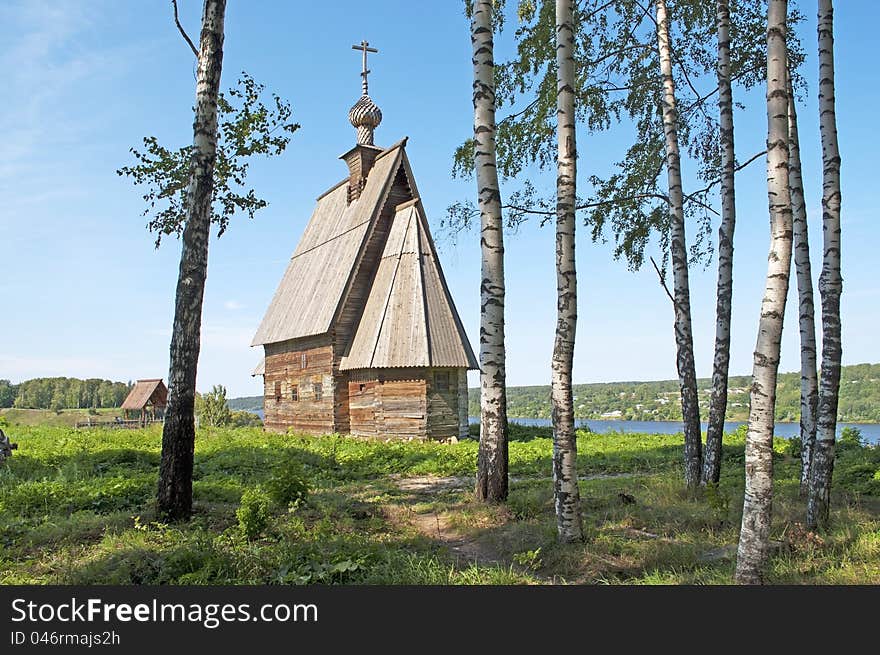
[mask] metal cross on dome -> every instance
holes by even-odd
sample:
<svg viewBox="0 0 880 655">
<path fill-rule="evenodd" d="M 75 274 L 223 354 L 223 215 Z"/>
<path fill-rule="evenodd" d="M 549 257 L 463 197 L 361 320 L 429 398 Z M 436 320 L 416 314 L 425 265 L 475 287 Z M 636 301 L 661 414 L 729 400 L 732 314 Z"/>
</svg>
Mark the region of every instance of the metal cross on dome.
<svg viewBox="0 0 880 655">
<path fill-rule="evenodd" d="M 352 49 L 357 50 L 362 50 L 363 55 L 362 64 L 362 89 L 363 95 L 368 95 L 368 83 L 367 76 L 371 71 L 367 69 L 367 52 L 378 53 L 377 49 L 369 47 L 369 43 L 364 39 L 359 45 L 352 45 Z"/>
</svg>

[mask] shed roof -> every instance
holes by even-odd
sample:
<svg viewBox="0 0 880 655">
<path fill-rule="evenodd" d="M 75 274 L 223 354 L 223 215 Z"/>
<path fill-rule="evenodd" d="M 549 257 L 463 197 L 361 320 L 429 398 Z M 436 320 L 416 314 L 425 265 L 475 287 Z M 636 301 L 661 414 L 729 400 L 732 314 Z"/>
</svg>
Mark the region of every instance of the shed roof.
<svg viewBox="0 0 880 655">
<path fill-rule="evenodd" d="M 165 406 L 167 401 L 167 389 L 161 378 L 159 379 L 143 379 L 138 381 L 129 393 L 122 405 L 122 409 L 127 410 L 139 410 L 144 408 L 147 404 L 151 403 L 155 406 Z"/>
</svg>

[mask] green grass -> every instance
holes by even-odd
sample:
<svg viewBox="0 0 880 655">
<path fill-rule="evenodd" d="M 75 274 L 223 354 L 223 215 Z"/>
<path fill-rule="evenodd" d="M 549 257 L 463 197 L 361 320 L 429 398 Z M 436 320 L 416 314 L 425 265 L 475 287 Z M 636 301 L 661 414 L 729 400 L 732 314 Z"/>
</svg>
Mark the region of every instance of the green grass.
<svg viewBox="0 0 880 655">
<path fill-rule="evenodd" d="M 731 583 L 733 564 L 731 557 L 706 557 L 713 552 L 728 553 L 738 534 L 743 484 L 743 435 L 726 435 L 720 488 L 694 499 L 683 492 L 681 481 L 682 435 L 604 434 L 578 433 L 579 463 L 586 543 L 567 546 L 556 545 L 551 476 L 552 443 L 546 429 L 515 427 L 510 448 L 511 494 L 506 505 L 484 505 L 473 502 L 470 490 L 478 446 L 471 440 L 448 444 L 269 434 L 255 428 L 199 430 L 197 437 L 194 473 L 195 514 L 190 523 L 167 525 L 157 521 L 154 504 L 161 439 L 160 428 L 118 431 L 20 425 L 5 428 L 20 448 L 0 471 L 0 584 L 58 584 L 527 584 L 549 582 L 653 584 L 660 583 Z M 772 583 L 880 583 L 880 449 L 845 443 L 837 463 L 832 529 L 819 537 L 802 529 L 804 506 L 797 496 L 798 461 L 794 443 L 777 439 L 773 539 L 780 543 L 767 569 Z M 460 476 L 463 484 L 438 491 L 404 491 L 396 480 L 413 476 Z M 462 556 L 446 541 L 418 527 L 417 517 L 434 520 L 439 527 L 476 547 L 483 557 Z M 238 505 L 248 489 L 251 516 Z M 308 485 L 309 494 L 300 498 L 297 475 Z M 288 505 L 282 489 L 297 499 Z M 250 534 L 241 525 L 251 519 Z"/>
</svg>

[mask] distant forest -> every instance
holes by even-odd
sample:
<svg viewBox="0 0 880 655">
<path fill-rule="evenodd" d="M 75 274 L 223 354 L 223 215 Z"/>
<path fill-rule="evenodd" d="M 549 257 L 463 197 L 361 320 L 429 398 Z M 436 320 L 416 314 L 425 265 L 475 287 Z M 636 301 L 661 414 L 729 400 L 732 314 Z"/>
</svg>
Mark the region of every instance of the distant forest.
<svg viewBox="0 0 880 655">
<path fill-rule="evenodd" d="M 121 405 L 132 387 L 131 381 L 125 383 L 99 379 L 82 379 L 62 377 L 53 378 L 37 378 L 13 384 L 8 380 L 0 379 L 0 408 L 45 409 L 56 410 L 78 408 L 117 408 Z"/>
<path fill-rule="evenodd" d="M 577 417 L 593 419 L 658 420 L 682 420 L 678 381 L 671 380 L 652 382 L 625 382 L 574 385 Z M 843 366 L 838 417 L 841 422 L 880 422 L 880 363 Z M 550 418 L 549 386 L 508 387 L 508 413 L 511 418 Z M 799 421 L 800 373 L 786 373 L 779 376 L 777 392 L 776 417 L 778 421 Z M 749 376 L 730 377 L 727 420 L 742 421 L 748 420 Z M 263 396 L 233 398 L 227 402 L 231 410 L 262 410 Z M 701 413 L 704 418 L 708 415 L 708 404 L 711 379 L 699 379 Z M 479 389 L 471 388 L 469 394 L 469 415 L 479 416 Z"/>
<path fill-rule="evenodd" d="M 653 420 L 681 420 L 681 409 L 678 380 L 670 381 L 602 383 L 574 385 L 575 413 L 578 418 L 596 419 Z M 838 420 L 845 422 L 880 422 L 880 364 L 860 364 L 842 367 L 838 416 Z M 507 393 L 509 417 L 550 418 L 550 386 L 530 386 L 526 387 L 509 387 Z M 798 421 L 800 412 L 800 373 L 786 373 L 779 376 L 777 390 L 776 421 Z M 750 376 L 729 377 L 729 389 L 727 421 L 743 421 L 748 420 Z M 711 379 L 698 379 L 701 416 L 705 419 L 708 415 Z M 479 415 L 479 389 L 471 389 L 469 395 L 469 415 Z"/>
</svg>

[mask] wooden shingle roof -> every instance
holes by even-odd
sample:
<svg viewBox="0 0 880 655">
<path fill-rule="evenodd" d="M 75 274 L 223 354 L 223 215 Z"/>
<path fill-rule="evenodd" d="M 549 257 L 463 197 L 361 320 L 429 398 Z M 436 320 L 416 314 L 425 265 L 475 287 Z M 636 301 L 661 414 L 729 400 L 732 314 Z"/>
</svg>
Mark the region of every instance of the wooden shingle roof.
<svg viewBox="0 0 880 655">
<path fill-rule="evenodd" d="M 376 161 L 359 198 L 347 205 L 347 184 L 339 184 L 318 199 L 318 203 L 269 307 L 252 341 L 253 347 L 327 332 L 348 284 L 357 258 L 365 242 L 369 229 L 381 208 L 399 167 L 402 150 L 402 142 L 380 154 Z"/>
<path fill-rule="evenodd" d="M 341 361 L 340 370 L 395 367 L 453 367 L 478 368 L 477 363 L 443 278 L 421 203 L 417 199 L 400 205 L 395 213 L 386 244 L 363 314 L 347 355 Z"/>
<path fill-rule="evenodd" d="M 251 345 L 257 346 L 327 333 L 344 302 L 355 272 L 379 220 L 388 234 L 359 322 L 339 369 L 403 367 L 444 367 L 479 368 L 446 284 L 405 150 L 405 140 L 378 154 L 360 197 L 348 204 L 348 186 L 343 182 L 322 195 Z M 399 195 L 390 194 L 397 175 L 406 180 L 408 201 L 394 208 L 391 202 L 400 202 Z M 253 375 L 262 374 L 259 365 Z"/>
<path fill-rule="evenodd" d="M 147 404 L 152 403 L 154 406 L 165 407 L 167 402 L 167 389 L 162 380 L 163 379 L 139 379 L 124 401 L 121 408 L 125 410 L 142 410 Z"/>
</svg>

